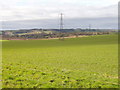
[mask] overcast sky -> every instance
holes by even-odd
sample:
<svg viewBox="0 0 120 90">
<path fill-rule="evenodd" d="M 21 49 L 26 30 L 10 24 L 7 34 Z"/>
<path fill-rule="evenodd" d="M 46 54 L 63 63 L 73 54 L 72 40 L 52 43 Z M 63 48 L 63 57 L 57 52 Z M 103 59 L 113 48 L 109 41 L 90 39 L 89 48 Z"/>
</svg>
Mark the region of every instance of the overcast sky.
<svg viewBox="0 0 120 90">
<path fill-rule="evenodd" d="M 120 0 L 0 0 L 1 1 L 0 6 L 0 21 L 2 24 L 2 29 L 14 29 L 33 28 L 59 28 L 59 21 L 60 15 L 58 15 L 62 12 L 64 15 L 64 28 L 87 28 L 89 24 L 91 24 L 93 28 L 108 28 L 115 29 L 117 28 L 118 6 L 118 1 Z"/>
</svg>

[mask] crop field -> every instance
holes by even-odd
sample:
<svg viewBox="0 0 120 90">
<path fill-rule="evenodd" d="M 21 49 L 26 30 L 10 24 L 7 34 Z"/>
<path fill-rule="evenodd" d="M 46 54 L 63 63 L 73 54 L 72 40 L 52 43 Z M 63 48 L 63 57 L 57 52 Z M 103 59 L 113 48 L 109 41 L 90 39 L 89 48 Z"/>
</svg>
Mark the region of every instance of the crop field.
<svg viewBox="0 0 120 90">
<path fill-rule="evenodd" d="M 2 83 L 3 83 L 2 87 L 5 88 L 118 88 L 118 39 L 118 35 L 117 34 L 114 34 L 110 35 L 103 35 L 93 36 L 78 38 L 70 38 L 63 40 L 56 40 L 58 39 L 52 40 L 14 40 L 2 42 L 2 69 L 3 67 L 2 74 Z"/>
</svg>

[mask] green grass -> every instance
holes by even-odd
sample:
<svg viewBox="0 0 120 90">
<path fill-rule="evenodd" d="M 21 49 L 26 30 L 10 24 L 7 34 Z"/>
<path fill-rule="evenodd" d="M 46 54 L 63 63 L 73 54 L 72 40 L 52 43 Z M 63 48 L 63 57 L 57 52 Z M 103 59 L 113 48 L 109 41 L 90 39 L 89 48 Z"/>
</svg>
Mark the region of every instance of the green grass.
<svg viewBox="0 0 120 90">
<path fill-rule="evenodd" d="M 9 40 L 0 40 L 0 42 L 7 41 Z"/>
<path fill-rule="evenodd" d="M 21 40 L 16 41 L 2 42 L 3 44 L 3 50 L 2 48 L 3 53 L 2 57 L 3 61 L 3 88 L 118 88 L 118 52 L 117 35 L 113 34 L 114 35 L 89 36 L 91 37 L 76 38 L 66 39 L 64 41 L 58 40 Z"/>
</svg>

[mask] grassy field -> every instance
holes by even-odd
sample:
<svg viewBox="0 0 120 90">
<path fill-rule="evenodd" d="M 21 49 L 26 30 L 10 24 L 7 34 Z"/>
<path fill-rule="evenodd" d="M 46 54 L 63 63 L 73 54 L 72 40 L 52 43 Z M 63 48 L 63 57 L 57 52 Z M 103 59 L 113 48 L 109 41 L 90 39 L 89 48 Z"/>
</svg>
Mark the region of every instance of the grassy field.
<svg viewBox="0 0 120 90">
<path fill-rule="evenodd" d="M 117 45 L 118 40 L 118 36 L 114 34 L 115 35 L 108 35 L 94 36 L 79 38 L 74 38 L 62 40 L 18 40 L 2 42 L 3 46 L 2 50 L 3 52 L 2 58 L 3 66 L 3 88 L 118 88 L 118 43 Z"/>
<path fill-rule="evenodd" d="M 0 40 L 0 42 L 7 41 L 9 40 Z"/>
</svg>

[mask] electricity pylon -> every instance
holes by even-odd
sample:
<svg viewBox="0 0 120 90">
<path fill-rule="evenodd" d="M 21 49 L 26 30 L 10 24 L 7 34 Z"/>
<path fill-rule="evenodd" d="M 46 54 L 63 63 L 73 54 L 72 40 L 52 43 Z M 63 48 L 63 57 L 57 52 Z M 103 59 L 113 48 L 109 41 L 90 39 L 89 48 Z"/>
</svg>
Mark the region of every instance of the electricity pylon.
<svg viewBox="0 0 120 90">
<path fill-rule="evenodd" d="M 62 40 L 64 39 L 64 34 L 62 33 L 63 27 L 63 14 L 61 12 L 60 17 L 60 35 L 59 39 L 63 39 Z"/>
</svg>

